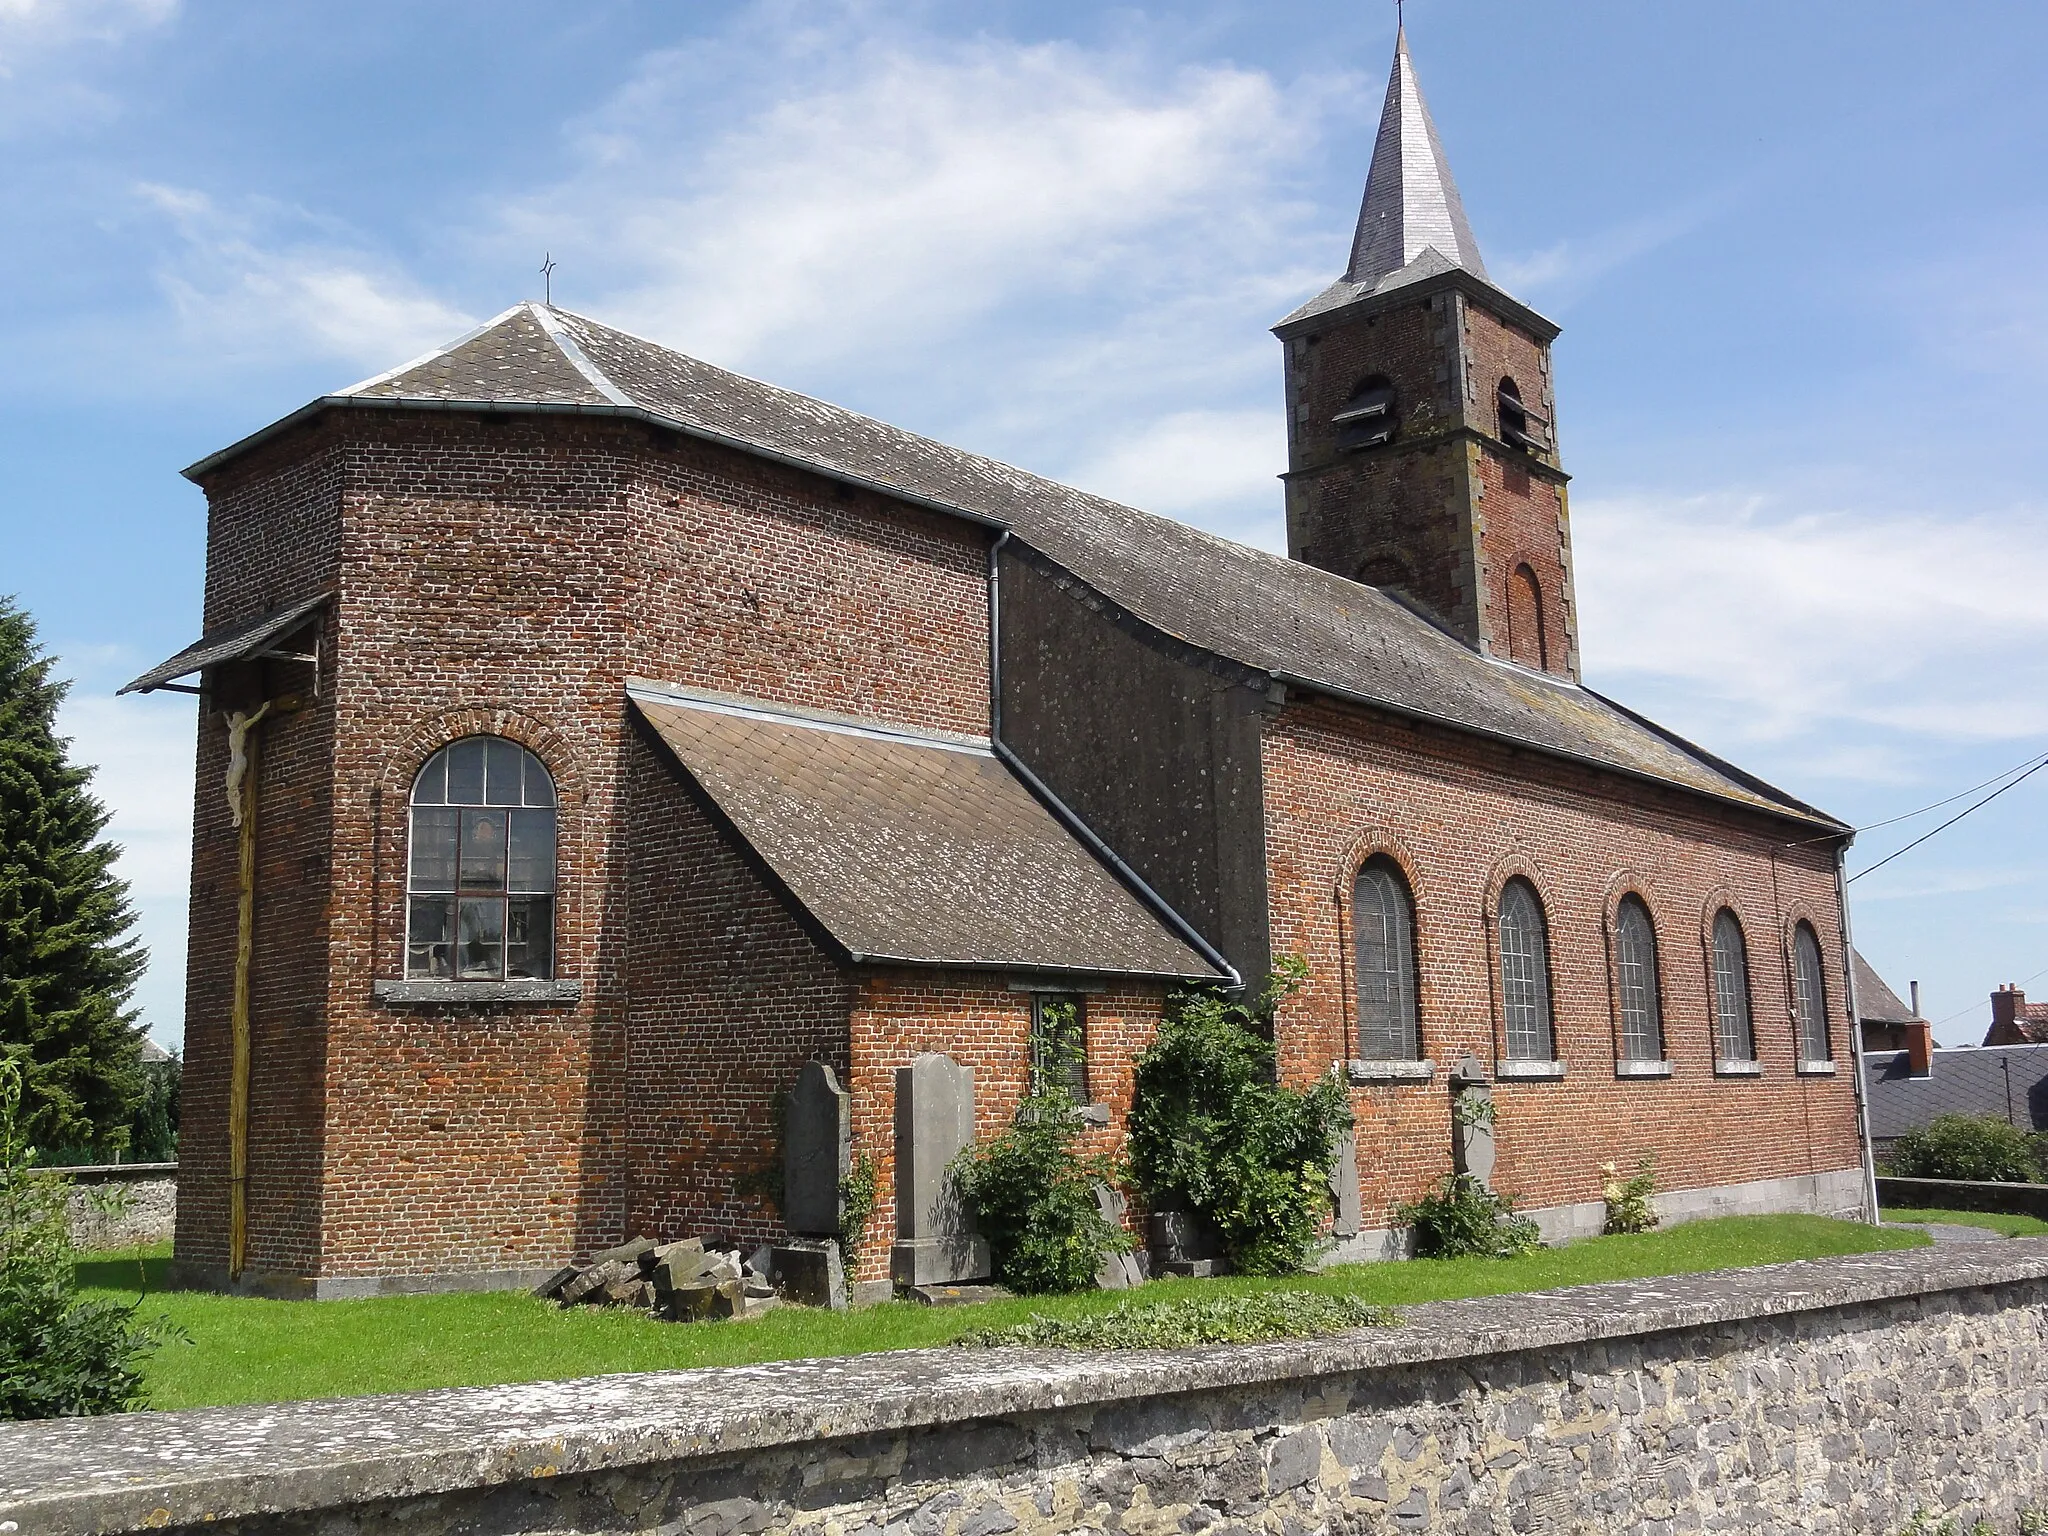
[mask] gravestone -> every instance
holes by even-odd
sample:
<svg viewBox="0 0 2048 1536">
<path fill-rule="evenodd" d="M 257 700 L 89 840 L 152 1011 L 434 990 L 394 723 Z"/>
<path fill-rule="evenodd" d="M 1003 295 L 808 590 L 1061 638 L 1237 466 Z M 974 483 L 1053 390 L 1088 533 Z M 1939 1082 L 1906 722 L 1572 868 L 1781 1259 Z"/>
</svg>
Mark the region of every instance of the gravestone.
<svg viewBox="0 0 2048 1536">
<path fill-rule="evenodd" d="M 895 1123 L 895 1173 L 898 1239 L 892 1251 L 891 1275 L 898 1286 L 948 1285 L 985 1278 L 992 1272 L 987 1241 L 974 1233 L 971 1214 L 963 1207 L 949 1172 L 950 1163 L 974 1140 L 974 1071 L 939 1053 L 926 1053 L 896 1072 Z"/>
<path fill-rule="evenodd" d="M 1362 1227 L 1362 1194 L 1358 1166 L 1355 1128 L 1345 1132 L 1338 1142 L 1334 1152 L 1329 1185 L 1333 1198 L 1333 1237 L 1346 1238 L 1357 1236 Z"/>
<path fill-rule="evenodd" d="M 1450 1077 L 1454 1168 L 1458 1173 L 1467 1175 L 1489 1190 L 1497 1155 L 1491 1080 L 1477 1057 L 1468 1051 Z"/>
<path fill-rule="evenodd" d="M 843 1222 L 841 1184 L 850 1167 L 850 1124 L 847 1093 L 839 1086 L 830 1065 L 817 1061 L 805 1062 L 786 1101 L 784 1133 L 784 1176 L 783 1209 L 785 1226 L 794 1234 L 822 1236 L 840 1233 Z"/>
<path fill-rule="evenodd" d="M 847 1288 L 838 1242 L 827 1240 L 777 1246 L 771 1249 L 766 1273 L 775 1290 L 789 1301 L 801 1305 L 844 1311 L 848 1306 Z"/>
<path fill-rule="evenodd" d="M 1132 1288 L 1144 1282 L 1145 1277 L 1136 1253 L 1105 1250 L 1100 1255 L 1096 1280 L 1098 1288 L 1117 1290 Z M 1099 1213 L 1107 1224 L 1116 1229 L 1122 1230 L 1128 1214 L 1128 1204 L 1121 1192 L 1106 1182 L 1098 1181 L 1092 1186 Z"/>
</svg>

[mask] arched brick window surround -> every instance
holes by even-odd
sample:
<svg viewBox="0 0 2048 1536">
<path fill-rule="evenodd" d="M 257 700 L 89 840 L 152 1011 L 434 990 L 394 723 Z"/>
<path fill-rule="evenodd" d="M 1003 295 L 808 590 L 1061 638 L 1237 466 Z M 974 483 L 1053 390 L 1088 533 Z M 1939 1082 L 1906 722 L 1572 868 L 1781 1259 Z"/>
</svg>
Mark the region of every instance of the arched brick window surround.
<svg viewBox="0 0 2048 1536">
<path fill-rule="evenodd" d="M 1734 1071 L 1752 1075 L 1762 1058 L 1762 1034 L 1758 1018 L 1757 936 L 1769 927 L 1759 928 L 1752 913 L 1732 887 L 1722 885 L 1708 892 L 1701 906 L 1700 931 L 1703 978 L 1708 1002 L 1708 1046 L 1718 1071 Z M 1748 983 L 1750 1054 L 1746 1071 L 1737 1065 L 1746 1059 L 1727 1056 L 1722 1049 L 1722 1009 L 1715 952 L 1715 923 L 1723 909 L 1733 913 L 1742 930 Z"/>
<path fill-rule="evenodd" d="M 1670 1056 L 1670 1043 L 1666 1020 L 1666 925 L 1660 916 L 1663 904 L 1657 899 L 1651 881 L 1637 870 L 1619 871 L 1609 882 L 1603 896 L 1603 935 L 1607 959 L 1607 979 L 1614 1058 L 1617 1064 L 1631 1059 L 1644 1062 Z M 1630 896 L 1640 902 L 1648 914 L 1654 961 L 1654 1023 L 1658 1044 L 1658 1058 L 1631 1058 L 1626 1055 L 1622 985 L 1621 906 Z"/>
<path fill-rule="evenodd" d="M 1829 951 L 1825 936 L 1829 931 L 1813 908 L 1797 897 L 1784 902 L 1779 941 L 1787 1023 L 1797 1063 L 1833 1061 L 1836 1040 L 1846 1038 L 1847 1019 L 1844 986 L 1830 978 Z M 1798 978 L 1796 935 L 1802 923 L 1812 930 L 1819 960 L 1821 1003 L 1820 1025 L 1827 1038 L 1828 1054 L 1816 1057 L 1809 1054 L 1800 1033 L 1797 998 Z"/>
<path fill-rule="evenodd" d="M 1500 947 L 1500 907 L 1502 895 L 1512 880 L 1523 879 L 1534 889 L 1544 925 L 1544 960 L 1549 1001 L 1550 1048 L 1555 1058 L 1562 1060 L 1555 960 L 1556 912 L 1545 892 L 1554 888 L 1529 856 L 1518 851 L 1504 856 L 1492 869 L 1485 890 L 1482 911 L 1491 992 L 1495 1061 L 1508 1062 L 1507 1011 Z"/>
<path fill-rule="evenodd" d="M 525 712 L 494 706 L 462 706 L 417 720 L 384 762 L 374 789 L 373 836 L 375 845 L 373 975 L 381 981 L 405 976 L 405 920 L 410 799 L 414 782 L 429 758 L 451 742 L 471 736 L 498 736 L 516 743 L 536 755 L 553 780 L 557 801 L 557 873 L 555 921 L 556 979 L 572 979 L 581 968 L 580 948 L 571 941 L 583 926 L 588 859 L 582 806 L 586 779 L 580 762 L 560 733 Z"/>
<path fill-rule="evenodd" d="M 1338 915 L 1338 970 L 1342 1011 L 1342 1034 L 1336 1054 L 1337 1060 L 1356 1057 L 1358 1014 L 1355 968 L 1356 929 L 1353 902 L 1358 874 L 1369 861 L 1380 857 L 1395 866 L 1406 885 L 1412 919 L 1417 1022 L 1420 1052 L 1429 1051 L 1430 1022 L 1436 1015 L 1432 965 L 1428 962 L 1435 950 L 1434 896 L 1413 852 L 1394 830 L 1375 826 L 1355 839 L 1341 862 L 1333 893 Z"/>
</svg>

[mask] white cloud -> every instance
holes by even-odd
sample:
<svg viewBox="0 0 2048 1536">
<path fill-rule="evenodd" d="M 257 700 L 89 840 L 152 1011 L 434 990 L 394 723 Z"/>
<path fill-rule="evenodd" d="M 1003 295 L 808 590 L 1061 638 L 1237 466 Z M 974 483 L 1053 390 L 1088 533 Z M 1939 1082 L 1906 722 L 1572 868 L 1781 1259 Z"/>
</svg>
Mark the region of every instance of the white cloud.
<svg viewBox="0 0 2048 1536">
<path fill-rule="evenodd" d="M 1029 301 L 1039 307 L 1100 288 L 1142 305 L 1242 263 L 1252 250 L 1268 261 L 1288 209 L 1272 192 L 1272 172 L 1304 147 L 1308 114 L 1266 74 L 1230 67 L 1186 68 L 1159 82 L 1157 70 L 1066 44 L 940 43 L 802 34 L 717 53 L 742 76 L 718 81 L 736 120 L 717 129 L 702 122 L 705 52 L 656 54 L 614 101 L 574 130 L 578 167 L 559 184 L 516 204 L 493 237 L 574 252 L 558 293 L 599 295 L 607 313 L 668 343 L 732 364 L 772 358 L 785 375 L 794 362 L 878 349 L 895 354 L 958 331 L 965 322 Z"/>
<path fill-rule="evenodd" d="M 35 55 L 77 44 L 107 45 L 121 41 L 135 32 L 151 29 L 166 23 L 178 10 L 178 0 L 0 0 L 0 78 L 12 74 Z"/>
<path fill-rule="evenodd" d="M 1110 447 L 1071 472 L 1072 483 L 1105 496 L 1154 511 L 1190 519 L 1260 501 L 1279 507 L 1276 476 L 1286 467 L 1283 423 L 1271 409 L 1179 411 L 1145 422 L 1129 424 Z"/>
<path fill-rule="evenodd" d="M 1588 669 L 1600 676 L 1652 677 L 1674 685 L 1736 740 L 1783 742 L 1801 736 L 1825 751 L 1829 727 L 1841 723 L 1931 745 L 2026 739 L 2048 734 L 2048 607 L 2037 598 L 2048 579 L 2048 548 L 2039 537 L 2041 513 L 2031 508 L 1968 517 L 1839 511 L 1788 513 L 1766 497 L 1724 493 L 1682 497 L 1646 495 L 1584 499 L 1574 505 L 1577 586 Z"/>
<path fill-rule="evenodd" d="M 209 358 L 273 359 L 312 356 L 340 359 L 370 371 L 379 371 L 463 333 L 475 323 L 464 312 L 432 295 L 395 261 L 363 249 L 347 232 L 300 212 L 254 201 L 230 212 L 199 191 L 145 183 L 136 192 L 176 233 L 179 242 L 156 273 L 191 341 L 202 342 Z"/>
</svg>

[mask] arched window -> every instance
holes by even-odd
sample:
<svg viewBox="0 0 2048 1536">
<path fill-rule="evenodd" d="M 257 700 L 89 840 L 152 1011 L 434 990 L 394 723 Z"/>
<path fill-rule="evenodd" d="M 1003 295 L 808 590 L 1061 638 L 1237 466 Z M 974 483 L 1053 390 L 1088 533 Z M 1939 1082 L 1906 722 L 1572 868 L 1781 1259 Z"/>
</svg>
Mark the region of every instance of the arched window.
<svg viewBox="0 0 2048 1536">
<path fill-rule="evenodd" d="M 1616 962 L 1621 1021 L 1620 1054 L 1627 1061 L 1657 1061 L 1663 1059 L 1660 980 L 1654 928 L 1647 906 L 1637 895 L 1629 894 L 1618 905 L 1616 920 Z"/>
<path fill-rule="evenodd" d="M 1810 923 L 1801 920 L 1796 926 L 1793 937 L 1794 965 L 1794 1006 L 1801 1062 L 1823 1062 L 1832 1060 L 1827 1022 L 1826 1001 L 1821 954 L 1817 937 Z"/>
<path fill-rule="evenodd" d="M 1372 447 L 1388 442 L 1395 436 L 1397 426 L 1395 390 L 1386 376 L 1374 374 L 1362 380 L 1332 419 L 1338 438 L 1338 447 L 1343 450 Z"/>
<path fill-rule="evenodd" d="M 1541 587 L 1531 566 L 1525 562 L 1516 566 L 1509 576 L 1507 602 L 1509 654 L 1514 661 L 1540 670 L 1547 668 L 1547 646 L 1544 626 Z"/>
<path fill-rule="evenodd" d="M 1421 1056 L 1414 956 L 1413 911 L 1407 886 L 1394 862 L 1382 856 L 1367 861 L 1356 877 L 1353 903 L 1358 999 L 1359 1057 L 1369 1060 L 1418 1060 Z"/>
<path fill-rule="evenodd" d="M 1741 924 L 1731 909 L 1722 908 L 1713 921 L 1713 960 L 1717 1023 L 1717 1056 L 1725 1061 L 1746 1062 L 1756 1060 L 1751 1015 L 1751 993 L 1746 943 Z"/>
<path fill-rule="evenodd" d="M 1533 452 L 1548 450 L 1547 419 L 1528 406 L 1522 398 L 1518 386 L 1512 378 L 1502 377 L 1497 386 L 1496 399 L 1500 438 L 1511 446 Z"/>
<path fill-rule="evenodd" d="M 1539 897 L 1526 879 L 1511 879 L 1500 894 L 1498 922 L 1500 965 L 1506 1029 L 1507 1057 L 1512 1060 L 1552 1060 L 1555 1056 L 1546 924 Z"/>
<path fill-rule="evenodd" d="M 539 759 L 514 741 L 476 735 L 453 742 L 428 760 L 415 783 L 411 801 L 406 970 L 408 978 L 463 980 L 552 979 L 556 875 L 556 799 L 552 780 Z"/>
</svg>

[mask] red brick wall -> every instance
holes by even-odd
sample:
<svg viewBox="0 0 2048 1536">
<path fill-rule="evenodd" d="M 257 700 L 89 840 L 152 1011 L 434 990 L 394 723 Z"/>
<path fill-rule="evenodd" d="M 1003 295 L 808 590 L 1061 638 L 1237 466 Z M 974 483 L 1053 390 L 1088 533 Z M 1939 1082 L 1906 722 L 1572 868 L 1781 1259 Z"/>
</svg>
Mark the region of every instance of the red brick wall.
<svg viewBox="0 0 2048 1536">
<path fill-rule="evenodd" d="M 258 724 L 257 893 L 251 987 L 251 1074 L 247 1196 L 250 1266 L 270 1270 L 310 1270 L 318 1255 L 322 1077 L 326 996 L 325 915 L 330 834 L 326 788 L 334 721 L 330 692 L 294 713 L 275 712 Z M 224 793 L 229 734 L 222 714 L 203 707 L 198 714 L 186 1014 L 186 1056 L 177 1257 L 185 1263 L 216 1268 L 228 1262 L 228 1104 L 231 1006 L 238 920 L 238 838 Z M 294 446 L 259 449 L 216 481 L 211 495 L 203 630 L 211 630 L 310 595 L 333 583 L 337 569 L 342 471 L 330 434 L 309 434 Z M 272 667 L 272 685 L 298 687 L 310 680 L 309 668 Z M 317 642 L 325 664 L 333 663 L 333 622 L 329 614 Z M 255 709 L 243 678 L 223 704 Z"/>
<path fill-rule="evenodd" d="M 630 925 L 627 1142 L 631 1189 L 629 1229 L 664 1239 L 715 1232 L 729 1233 L 748 1248 L 784 1230 L 757 1180 L 778 1170 L 777 1101 L 808 1059 L 824 1060 L 845 1085 L 849 1063 L 849 1017 L 856 987 L 850 975 L 824 953 L 728 837 L 695 802 L 666 751 L 638 733 L 628 755 L 627 821 L 634 828 L 628 878 Z"/>
<path fill-rule="evenodd" d="M 266 780 L 265 858 L 289 865 L 306 898 L 291 910 L 294 996 L 259 994 L 259 1054 L 276 1032 L 275 1110 L 258 1110 L 265 1185 L 289 1206 L 261 1207 L 252 1181 L 253 1268 L 344 1275 L 539 1267 L 617 1238 L 629 1220 L 629 1009 L 655 1000 L 627 989 L 629 841 L 620 801 L 629 748 L 622 680 L 634 674 L 912 723 L 974 729 L 986 726 L 985 540 L 979 530 L 869 497 L 840 497 L 829 483 L 629 424 L 591 419 L 430 416 L 359 412 L 293 433 L 213 478 L 209 625 L 244 615 L 225 598 L 270 583 L 281 602 L 316 584 L 289 564 L 312 562 L 340 587 L 321 708 L 288 722 L 311 755 Z M 407 797 L 417 767 L 445 742 L 480 730 L 506 735 L 534 749 L 555 776 L 561 803 L 556 973 L 583 985 L 576 1005 L 427 1008 L 373 1002 L 372 982 L 401 976 Z M 225 1254 L 224 1205 L 208 1184 L 224 1102 L 224 942 L 231 953 L 233 839 L 217 803 L 219 722 L 203 725 L 194 883 L 192 1189 L 182 1253 Z M 293 798 L 273 826 L 270 785 Z"/>
<path fill-rule="evenodd" d="M 996 1136 L 1010 1123 L 1028 1088 L 1031 994 L 1010 990 L 1006 977 L 967 972 L 877 970 L 863 975 L 852 1013 L 850 1088 L 855 1156 L 864 1151 L 876 1160 L 879 1182 L 875 1213 L 868 1225 L 858 1262 L 860 1278 L 886 1278 L 890 1245 L 895 1241 L 894 1128 L 895 1071 L 924 1052 L 941 1052 L 974 1069 L 977 1140 Z M 1156 1034 L 1165 995 L 1161 986 L 1129 985 L 1085 996 L 1090 1097 L 1110 1108 L 1110 1125 L 1089 1131 L 1080 1143 L 1086 1152 L 1107 1152 L 1120 1143 L 1131 1100 L 1132 1062 Z"/>
<path fill-rule="evenodd" d="M 1599 1199 L 1601 1162 L 1655 1155 L 1661 1189 L 1679 1189 L 1854 1167 L 1858 1152 L 1832 855 L 1824 845 L 1771 849 L 1811 834 L 1767 818 L 1703 808 L 1696 799 L 1312 700 L 1291 703 L 1270 726 L 1266 743 L 1267 825 L 1275 954 L 1303 954 L 1313 979 L 1283 1010 L 1279 1034 L 1286 1076 L 1301 1081 L 1355 1055 L 1348 897 L 1357 866 L 1374 851 L 1391 853 L 1413 886 L 1424 1051 L 1440 1069 L 1433 1083 L 1354 1089 L 1366 1225 L 1388 1224 L 1391 1205 L 1418 1195 L 1451 1167 L 1446 1072 L 1467 1049 L 1493 1064 L 1499 1027 L 1490 905 L 1509 873 L 1529 874 L 1543 898 L 1550 927 L 1555 1036 L 1569 1075 L 1560 1083 L 1503 1082 L 1496 1089 L 1500 1159 L 1495 1182 L 1532 1208 Z M 1630 888 L 1644 896 L 1656 924 L 1670 1080 L 1615 1078 L 1617 1023 L 1607 938 L 1614 904 Z M 1762 1077 L 1716 1078 L 1704 922 L 1719 891 L 1735 902 L 1750 936 L 1753 1009 Z M 1841 1071 L 1834 1078 L 1797 1076 L 1783 940 L 1800 916 L 1814 922 L 1827 964 L 1831 1034 Z"/>
</svg>

